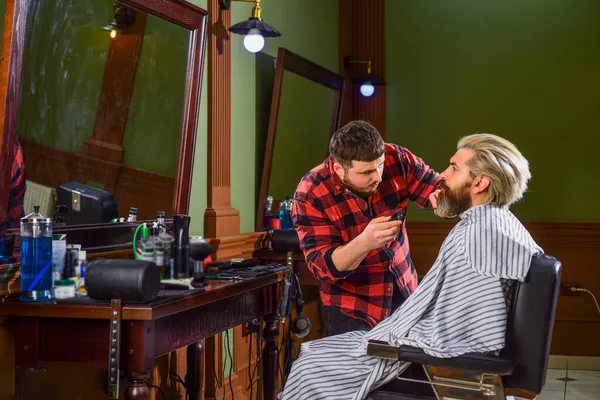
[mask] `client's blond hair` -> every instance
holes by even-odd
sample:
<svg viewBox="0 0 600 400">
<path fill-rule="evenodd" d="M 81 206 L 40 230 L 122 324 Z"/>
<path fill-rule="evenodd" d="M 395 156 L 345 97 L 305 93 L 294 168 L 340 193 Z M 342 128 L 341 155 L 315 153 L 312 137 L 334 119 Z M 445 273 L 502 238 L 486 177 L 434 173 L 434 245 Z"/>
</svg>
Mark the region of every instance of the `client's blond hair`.
<svg viewBox="0 0 600 400">
<path fill-rule="evenodd" d="M 490 181 L 486 203 L 501 206 L 509 206 L 521 199 L 531 176 L 527 159 L 523 156 L 516 146 L 507 140 L 496 135 L 484 133 L 464 136 L 458 143 L 457 149 L 466 148 L 473 150 L 476 154 L 466 163 L 474 176 L 488 176 Z"/>
</svg>

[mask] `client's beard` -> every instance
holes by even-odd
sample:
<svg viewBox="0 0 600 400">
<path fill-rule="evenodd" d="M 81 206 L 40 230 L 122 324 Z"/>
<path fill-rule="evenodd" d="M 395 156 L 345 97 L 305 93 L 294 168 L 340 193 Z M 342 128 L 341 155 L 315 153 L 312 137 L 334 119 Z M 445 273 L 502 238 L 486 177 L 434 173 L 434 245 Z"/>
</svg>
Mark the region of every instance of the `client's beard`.
<svg viewBox="0 0 600 400">
<path fill-rule="evenodd" d="M 473 181 L 467 182 L 461 186 L 455 189 L 451 189 L 442 181 L 440 185 L 443 190 L 438 194 L 436 214 L 443 218 L 454 218 L 471 207 L 471 201 L 469 193 L 469 189 Z"/>
</svg>

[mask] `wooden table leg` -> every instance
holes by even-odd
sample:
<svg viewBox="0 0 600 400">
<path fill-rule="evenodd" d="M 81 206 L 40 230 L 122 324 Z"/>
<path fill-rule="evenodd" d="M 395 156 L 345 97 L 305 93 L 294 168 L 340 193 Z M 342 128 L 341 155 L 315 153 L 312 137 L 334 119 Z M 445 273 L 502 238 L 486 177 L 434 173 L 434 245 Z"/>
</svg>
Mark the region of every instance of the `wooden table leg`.
<svg viewBox="0 0 600 400">
<path fill-rule="evenodd" d="M 35 392 L 35 385 L 28 381 L 28 376 L 32 374 L 30 372 L 35 371 L 38 364 L 39 357 L 38 320 L 35 318 L 16 318 L 14 325 L 15 351 L 15 391 L 17 399 L 27 399 L 33 397 L 31 392 Z"/>
<path fill-rule="evenodd" d="M 187 347 L 188 368 L 186 380 L 188 385 L 189 400 L 202 400 L 202 391 L 204 371 L 204 347 L 202 341 L 192 344 Z"/>
<path fill-rule="evenodd" d="M 126 373 L 128 381 L 128 386 L 125 392 L 125 399 L 130 400 L 149 400 L 150 396 L 149 389 L 146 382 L 151 372 L 149 371 L 141 374 L 133 372 Z"/>
<path fill-rule="evenodd" d="M 129 384 L 125 392 L 125 400 L 148 400 L 151 396 L 146 382 L 152 370 L 154 359 L 154 327 L 152 321 L 130 321 L 128 322 L 123 322 L 122 338 L 124 339 L 121 353 L 121 357 L 125 365 L 124 371 Z"/>
<path fill-rule="evenodd" d="M 265 327 L 263 331 L 263 335 L 265 339 L 265 344 L 262 355 L 263 361 L 263 368 L 264 380 L 263 384 L 265 400 L 276 400 L 277 397 L 278 381 L 277 367 L 278 363 L 278 355 L 277 342 L 279 331 L 279 319 L 277 318 L 277 314 L 269 314 L 264 317 Z"/>
</svg>

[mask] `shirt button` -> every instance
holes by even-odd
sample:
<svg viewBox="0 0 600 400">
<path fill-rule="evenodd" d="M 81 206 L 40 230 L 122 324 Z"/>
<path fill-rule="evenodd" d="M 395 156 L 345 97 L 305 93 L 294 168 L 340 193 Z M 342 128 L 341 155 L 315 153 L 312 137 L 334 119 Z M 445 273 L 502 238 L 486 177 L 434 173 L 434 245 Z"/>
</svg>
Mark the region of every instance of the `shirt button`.
<svg viewBox="0 0 600 400">
<path fill-rule="evenodd" d="M 392 290 L 391 286 L 388 286 L 387 288 L 387 292 L 390 293 Z"/>
</svg>

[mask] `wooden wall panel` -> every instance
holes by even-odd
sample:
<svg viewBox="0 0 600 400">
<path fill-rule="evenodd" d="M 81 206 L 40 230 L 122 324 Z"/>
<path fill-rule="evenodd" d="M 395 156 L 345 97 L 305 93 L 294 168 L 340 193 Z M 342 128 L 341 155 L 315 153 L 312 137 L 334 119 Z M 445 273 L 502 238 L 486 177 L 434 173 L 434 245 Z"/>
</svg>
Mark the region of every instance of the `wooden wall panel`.
<svg viewBox="0 0 600 400">
<path fill-rule="evenodd" d="M 600 298 L 600 270 L 597 265 L 597 255 L 600 248 L 600 223 L 592 222 L 587 223 L 567 222 L 531 222 L 525 224 L 536 241 L 546 253 L 555 257 L 562 263 L 562 283 L 578 284 L 594 293 L 595 297 Z M 553 335 L 551 354 L 585 356 L 600 356 L 600 343 L 597 338 L 600 327 L 600 315 L 591 296 L 585 292 L 575 296 L 559 296 Z M 454 224 L 450 222 L 407 222 L 407 227 L 412 257 L 419 274 L 425 274 L 434 262 L 442 242 Z"/>
<path fill-rule="evenodd" d="M 240 220 L 239 213 L 231 204 L 231 190 L 230 185 L 231 165 L 231 42 L 227 29 L 231 24 L 231 11 L 222 11 L 219 6 L 219 0 L 208 0 L 209 22 L 208 67 L 208 154 L 208 206 L 205 212 L 204 237 L 216 237 L 236 235 L 240 233 Z"/>
<path fill-rule="evenodd" d="M 58 188 L 61 184 L 71 181 L 78 181 L 85 184 L 90 180 L 104 185 L 104 190 L 113 193 L 117 200 L 119 216 L 127 217 L 130 206 L 138 207 L 138 219 L 155 219 L 157 211 L 162 210 L 170 214 L 173 209 L 173 195 L 175 188 L 175 178 L 89 157 L 85 155 L 63 151 L 46 146 L 23 140 L 22 144 L 27 161 L 27 179 L 51 187 Z"/>
<path fill-rule="evenodd" d="M 374 95 L 367 98 L 360 94 L 359 86 L 351 83 L 352 78 L 366 75 L 367 64 L 354 64 L 346 69 L 344 65 L 344 57 L 348 56 L 354 61 L 371 61 L 374 75 L 381 79 L 385 80 L 385 0 L 345 0 L 339 2 L 339 56 L 340 60 L 339 69 L 341 75 L 347 79 L 347 83 L 343 106 L 342 125 L 354 120 L 360 119 L 368 121 L 376 127 L 384 138 L 386 133 L 386 99 L 385 86 L 376 86 Z"/>
</svg>

